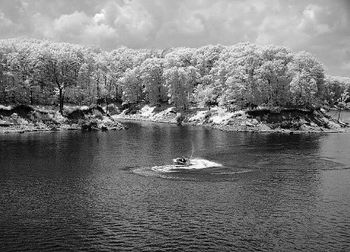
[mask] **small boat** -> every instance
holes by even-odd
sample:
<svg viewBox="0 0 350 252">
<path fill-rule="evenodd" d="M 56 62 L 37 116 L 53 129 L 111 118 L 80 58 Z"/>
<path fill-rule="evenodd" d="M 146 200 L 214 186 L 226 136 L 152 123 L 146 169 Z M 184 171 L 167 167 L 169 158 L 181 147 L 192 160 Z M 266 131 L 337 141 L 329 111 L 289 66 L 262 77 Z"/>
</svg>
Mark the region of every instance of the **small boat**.
<svg viewBox="0 0 350 252">
<path fill-rule="evenodd" d="M 185 157 L 179 157 L 175 159 L 173 159 L 174 164 L 177 166 L 187 166 L 191 165 L 190 159 Z"/>
</svg>

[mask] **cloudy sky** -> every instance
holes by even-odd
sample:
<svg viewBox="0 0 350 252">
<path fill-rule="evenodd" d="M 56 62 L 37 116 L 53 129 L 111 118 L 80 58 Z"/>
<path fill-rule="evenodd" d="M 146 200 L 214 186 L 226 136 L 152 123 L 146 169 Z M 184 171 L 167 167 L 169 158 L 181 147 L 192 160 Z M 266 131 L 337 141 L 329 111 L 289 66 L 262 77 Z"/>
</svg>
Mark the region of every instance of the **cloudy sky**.
<svg viewBox="0 0 350 252">
<path fill-rule="evenodd" d="M 24 37 L 46 39 L 98 46 L 109 50 L 122 45 L 133 48 L 165 48 L 177 46 L 197 47 L 209 44 L 221 44 L 228 45 L 243 41 L 247 41 L 259 44 L 267 44 L 284 45 L 296 51 L 303 50 L 311 52 L 323 63 L 330 74 L 346 76 L 350 76 L 350 0 L 172 0 L 0 0 L 0 38 Z"/>
</svg>

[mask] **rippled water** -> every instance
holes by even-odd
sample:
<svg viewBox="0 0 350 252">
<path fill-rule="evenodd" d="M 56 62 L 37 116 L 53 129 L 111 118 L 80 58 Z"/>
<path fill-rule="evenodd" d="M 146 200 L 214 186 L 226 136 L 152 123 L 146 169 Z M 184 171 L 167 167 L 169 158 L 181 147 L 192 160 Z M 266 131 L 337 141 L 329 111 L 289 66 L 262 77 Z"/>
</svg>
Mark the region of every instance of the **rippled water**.
<svg viewBox="0 0 350 252">
<path fill-rule="evenodd" d="M 350 134 L 309 134 L 291 135 L 224 132 L 210 129 L 146 123 L 136 124 L 130 123 L 128 131 L 120 131 L 83 133 L 79 132 L 39 133 L 0 136 L 0 251 L 203 251 L 348 251 L 350 244 Z M 172 166 L 172 158 L 183 155 L 191 155 L 193 145 L 193 158 L 197 160 L 195 170 Z"/>
</svg>

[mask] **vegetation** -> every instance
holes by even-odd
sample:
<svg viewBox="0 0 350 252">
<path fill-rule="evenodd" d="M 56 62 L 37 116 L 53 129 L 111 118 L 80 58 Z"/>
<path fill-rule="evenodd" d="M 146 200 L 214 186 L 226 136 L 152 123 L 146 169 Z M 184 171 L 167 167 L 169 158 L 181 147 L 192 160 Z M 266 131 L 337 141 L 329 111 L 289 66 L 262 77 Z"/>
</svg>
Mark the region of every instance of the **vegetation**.
<svg viewBox="0 0 350 252">
<path fill-rule="evenodd" d="M 245 108 L 250 106 L 283 107 L 317 107 L 324 104 L 333 105 L 345 103 L 350 89 L 350 79 L 325 75 L 324 67 L 311 54 L 304 52 L 295 53 L 285 47 L 273 46 L 262 46 L 246 43 L 242 43 L 231 46 L 213 45 L 197 48 L 174 48 L 166 50 L 119 48 L 110 52 L 71 44 L 37 40 L 11 40 L 0 40 L 0 104 L 35 104 L 48 105 L 57 104 L 62 114 L 64 103 L 83 105 L 118 102 L 128 106 L 140 103 L 159 104 L 166 102 L 185 110 L 192 106 L 207 106 L 218 105 L 231 109 Z"/>
</svg>

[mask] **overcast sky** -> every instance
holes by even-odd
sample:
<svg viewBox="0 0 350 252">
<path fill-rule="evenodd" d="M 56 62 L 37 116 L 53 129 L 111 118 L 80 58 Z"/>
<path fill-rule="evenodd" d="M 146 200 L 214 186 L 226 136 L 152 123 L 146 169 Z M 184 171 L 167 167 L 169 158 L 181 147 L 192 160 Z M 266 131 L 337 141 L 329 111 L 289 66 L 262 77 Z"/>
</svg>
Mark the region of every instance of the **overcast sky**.
<svg viewBox="0 0 350 252">
<path fill-rule="evenodd" d="M 327 72 L 335 75 L 350 76 L 350 0 L 194 0 L 0 0 L 0 38 L 24 37 L 46 39 L 90 45 L 96 45 L 105 49 L 113 49 L 122 45 L 133 48 L 163 48 L 179 46 L 197 47 L 209 44 L 219 44 L 230 45 L 238 42 L 247 41 L 259 44 L 267 44 L 284 45 L 295 51 L 304 50 L 311 52 L 325 65 Z"/>
</svg>

